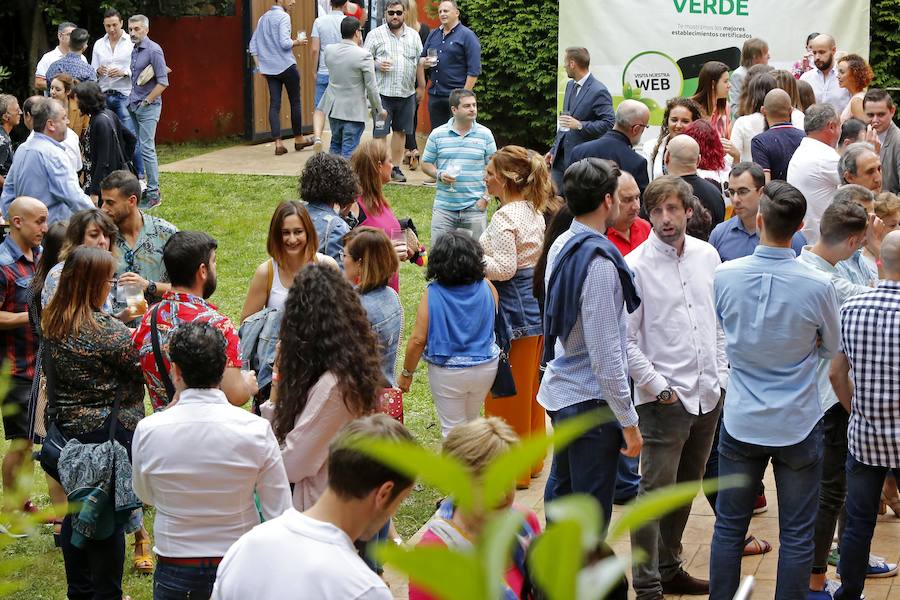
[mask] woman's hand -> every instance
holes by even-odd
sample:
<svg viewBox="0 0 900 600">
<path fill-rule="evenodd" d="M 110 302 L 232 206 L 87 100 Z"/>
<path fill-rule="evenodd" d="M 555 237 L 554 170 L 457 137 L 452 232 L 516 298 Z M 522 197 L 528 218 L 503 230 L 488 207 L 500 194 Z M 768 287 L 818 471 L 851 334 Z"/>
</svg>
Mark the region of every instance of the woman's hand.
<svg viewBox="0 0 900 600">
<path fill-rule="evenodd" d="M 408 376 L 401 374 L 397 379 L 397 387 L 406 394 L 411 389 L 412 378 Z"/>
</svg>

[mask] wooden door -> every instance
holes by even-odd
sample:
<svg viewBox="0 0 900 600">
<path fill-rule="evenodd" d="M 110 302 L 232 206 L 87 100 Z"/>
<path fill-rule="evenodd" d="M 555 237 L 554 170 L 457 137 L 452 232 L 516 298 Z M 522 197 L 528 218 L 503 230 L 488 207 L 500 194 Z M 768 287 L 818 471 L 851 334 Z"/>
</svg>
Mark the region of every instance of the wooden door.
<svg viewBox="0 0 900 600">
<path fill-rule="evenodd" d="M 268 118 L 269 96 L 265 77 L 253 73 L 253 60 L 248 52 L 245 76 L 248 83 L 245 87 L 247 91 L 248 117 L 247 137 L 254 141 L 267 141 L 272 139 Z M 303 133 L 312 132 L 312 116 L 314 111 L 315 67 L 311 64 L 310 45 L 294 47 L 293 52 L 296 57 L 301 81 L 301 111 Z M 304 30 L 309 38 L 316 15 L 316 0 L 299 0 L 288 10 L 292 23 L 292 36 L 296 37 L 297 31 Z M 270 9 L 272 4 L 271 0 L 245 0 L 246 25 L 245 30 L 245 47 L 249 46 L 250 39 L 260 16 Z M 280 115 L 281 137 L 291 137 L 290 107 L 286 91 L 282 90 L 282 99 Z"/>
</svg>

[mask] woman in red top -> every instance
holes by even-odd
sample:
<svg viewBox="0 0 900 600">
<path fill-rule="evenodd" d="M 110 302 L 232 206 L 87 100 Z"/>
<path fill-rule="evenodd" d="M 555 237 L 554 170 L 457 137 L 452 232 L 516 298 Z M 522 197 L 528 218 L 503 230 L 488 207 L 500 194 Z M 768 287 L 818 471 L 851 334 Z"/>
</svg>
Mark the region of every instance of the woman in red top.
<svg viewBox="0 0 900 600">
<path fill-rule="evenodd" d="M 525 578 L 524 569 L 526 551 L 532 540 L 540 534 L 541 528 L 538 518 L 531 509 L 513 504 L 515 491 L 511 488 L 506 498 L 488 514 L 466 514 L 456 509 L 451 498 L 444 500 L 430 521 L 419 545 L 443 545 L 460 550 L 469 548 L 493 513 L 514 509 L 522 513 L 524 520 L 504 580 L 504 600 L 511 600 L 520 597 Z M 444 453 L 461 461 L 478 477 L 494 459 L 519 441 L 513 430 L 499 417 L 477 419 L 453 428 L 444 441 L 442 448 Z M 434 598 L 415 582 L 410 580 L 409 591 L 409 600 L 430 600 Z"/>
</svg>

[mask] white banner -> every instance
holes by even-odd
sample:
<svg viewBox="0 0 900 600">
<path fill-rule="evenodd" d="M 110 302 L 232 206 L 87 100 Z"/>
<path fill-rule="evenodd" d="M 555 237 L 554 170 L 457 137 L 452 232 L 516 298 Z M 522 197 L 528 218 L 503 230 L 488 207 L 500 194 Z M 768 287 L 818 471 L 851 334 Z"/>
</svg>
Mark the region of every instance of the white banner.
<svg viewBox="0 0 900 600">
<path fill-rule="evenodd" d="M 741 46 L 746 39 L 757 36 L 768 43 L 771 57 L 769 65 L 786 70 L 804 55 L 807 35 L 814 32 L 831 34 L 836 40 L 838 50 L 856 53 L 868 58 L 870 0 L 593 0 L 560 0 L 558 101 L 557 112 L 561 109 L 567 77 L 563 68 L 565 47 L 585 46 L 591 54 L 591 72 L 609 88 L 615 106 L 625 98 L 635 98 L 651 108 L 651 125 L 661 125 L 665 102 L 671 97 L 692 95 L 696 90 L 698 73 L 703 64 L 711 59 L 723 62 L 733 70 L 739 66 Z"/>
</svg>

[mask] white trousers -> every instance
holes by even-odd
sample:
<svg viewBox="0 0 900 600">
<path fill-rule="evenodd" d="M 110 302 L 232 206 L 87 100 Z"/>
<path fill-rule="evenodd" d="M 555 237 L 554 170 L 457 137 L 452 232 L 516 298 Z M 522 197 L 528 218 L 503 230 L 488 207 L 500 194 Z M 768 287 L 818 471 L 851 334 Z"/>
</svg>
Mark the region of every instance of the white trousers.
<svg viewBox="0 0 900 600">
<path fill-rule="evenodd" d="M 442 437 L 446 438 L 450 430 L 457 425 L 473 420 L 480 416 L 483 402 L 493 383 L 496 375 L 498 359 L 472 367 L 458 368 L 446 368 L 430 364 L 428 366 L 429 383 L 436 410 L 441 423 Z"/>
</svg>

